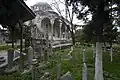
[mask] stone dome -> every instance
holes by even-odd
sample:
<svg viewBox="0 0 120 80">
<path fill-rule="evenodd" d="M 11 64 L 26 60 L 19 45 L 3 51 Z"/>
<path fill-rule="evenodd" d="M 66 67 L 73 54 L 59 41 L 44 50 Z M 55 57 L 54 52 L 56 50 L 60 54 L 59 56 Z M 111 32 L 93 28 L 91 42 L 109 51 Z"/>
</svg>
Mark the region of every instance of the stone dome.
<svg viewBox="0 0 120 80">
<path fill-rule="evenodd" d="M 40 10 L 41 11 L 46 11 L 53 10 L 49 4 L 45 2 L 39 2 L 34 5 L 32 6 L 34 6 Z"/>
</svg>

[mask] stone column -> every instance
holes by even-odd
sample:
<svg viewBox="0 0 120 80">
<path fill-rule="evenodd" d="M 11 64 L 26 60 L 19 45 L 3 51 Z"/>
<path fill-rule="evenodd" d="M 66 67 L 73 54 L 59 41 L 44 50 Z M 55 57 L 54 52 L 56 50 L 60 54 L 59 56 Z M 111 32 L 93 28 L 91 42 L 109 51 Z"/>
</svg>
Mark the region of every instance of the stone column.
<svg viewBox="0 0 120 80">
<path fill-rule="evenodd" d="M 61 33 L 62 23 L 60 19 L 60 41 L 62 38 L 62 31 Z M 61 42 L 60 44 L 60 50 L 61 48 Z"/>
<path fill-rule="evenodd" d="M 62 37 L 61 33 L 62 34 L 61 30 L 62 26 L 62 21 L 60 19 L 60 40 Z"/>
<path fill-rule="evenodd" d="M 8 69 L 12 69 L 13 65 L 13 63 L 14 51 L 13 49 L 9 49 L 8 52 L 8 60 L 7 58 L 8 62 Z"/>
<path fill-rule="evenodd" d="M 65 38 L 67 41 L 67 27 L 65 25 Z"/>
<path fill-rule="evenodd" d="M 50 49 L 51 52 L 49 53 L 53 53 L 52 47 L 53 45 L 53 29 L 54 21 L 51 21 L 51 41 L 50 39 L 51 45 L 51 51 Z"/>
<path fill-rule="evenodd" d="M 53 41 L 53 27 L 54 23 L 55 22 L 51 21 L 51 41 Z"/>
</svg>

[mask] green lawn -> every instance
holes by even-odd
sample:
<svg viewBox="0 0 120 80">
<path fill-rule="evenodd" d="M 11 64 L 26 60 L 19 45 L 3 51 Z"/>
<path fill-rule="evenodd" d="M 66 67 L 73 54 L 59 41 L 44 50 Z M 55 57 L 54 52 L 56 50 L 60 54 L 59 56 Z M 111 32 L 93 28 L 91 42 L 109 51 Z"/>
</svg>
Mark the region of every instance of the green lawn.
<svg viewBox="0 0 120 80">
<path fill-rule="evenodd" d="M 51 73 L 51 80 L 56 80 L 56 78 L 57 74 L 56 76 L 57 70 L 57 64 L 60 59 L 61 56 L 62 59 L 61 61 L 62 65 L 62 69 L 61 67 L 62 70 L 61 75 L 65 74 L 67 71 L 70 71 L 73 77 L 73 80 L 81 80 L 82 78 L 81 79 L 82 75 L 82 55 L 80 53 L 80 49 L 79 48 L 75 48 L 75 49 L 72 53 L 72 58 L 73 56 L 72 60 L 65 60 L 62 58 L 67 58 L 67 55 L 70 50 L 71 49 L 65 49 L 61 51 L 60 50 L 55 52 L 54 57 L 53 55 L 49 61 L 51 63 L 50 67 L 45 70 L 48 71 Z"/>
<path fill-rule="evenodd" d="M 12 45 L 8 45 L 4 44 L 6 45 L 0 45 L 0 51 L 4 50 L 8 50 L 8 49 L 12 48 Z M 16 49 L 20 48 L 20 45 L 16 45 L 18 46 L 15 45 L 15 50 Z"/>
<path fill-rule="evenodd" d="M 70 71 L 73 77 L 73 80 L 82 80 L 82 64 L 83 66 L 82 59 L 83 61 L 82 56 L 81 52 L 82 54 L 82 52 L 80 47 L 76 47 L 73 51 L 71 55 L 72 55 L 72 59 L 70 60 L 65 60 L 67 57 L 68 59 L 67 55 L 70 50 L 70 48 L 59 50 L 55 51 L 55 53 L 50 57 L 48 61 L 49 61 L 49 63 L 46 68 L 45 66 L 44 72 L 45 71 L 50 72 L 51 78 L 51 80 L 56 80 L 57 72 L 57 66 L 58 62 L 61 62 L 62 64 L 61 76 L 67 72 L 68 71 Z M 109 52 L 103 52 L 103 62 L 104 76 L 104 80 L 120 80 L 120 61 L 119 63 L 120 57 L 120 53 L 118 52 L 114 52 L 113 55 L 113 62 L 110 62 L 110 57 Z M 93 58 L 92 53 L 92 49 L 91 47 L 87 47 L 85 52 L 87 60 L 88 74 L 88 79 L 90 80 L 94 80 L 94 73 L 95 71 L 94 72 L 95 65 L 94 67 L 95 60 Z M 23 75 L 25 76 L 20 76 L 16 74 L 12 75 L 8 75 L 10 76 L 1 77 L 0 80 L 31 80 L 31 75 L 29 74 Z M 11 78 L 13 78 L 14 76 L 14 79 L 9 79 Z M 18 77 L 20 79 L 15 79 Z M 8 79 L 5 79 L 5 77 L 8 78 Z"/>
<path fill-rule="evenodd" d="M 103 64 L 104 76 L 104 80 L 120 80 L 120 61 L 119 63 L 120 57 L 120 53 L 116 52 L 113 52 L 113 62 L 110 61 L 110 57 L 109 52 L 103 52 Z M 87 75 L 89 75 L 89 79 L 92 80 L 94 79 L 94 66 L 95 68 L 94 64 L 95 62 L 93 58 L 92 57 L 92 48 L 88 47 L 90 48 L 87 48 L 86 52 L 87 56 L 87 62 L 89 74 Z"/>
</svg>

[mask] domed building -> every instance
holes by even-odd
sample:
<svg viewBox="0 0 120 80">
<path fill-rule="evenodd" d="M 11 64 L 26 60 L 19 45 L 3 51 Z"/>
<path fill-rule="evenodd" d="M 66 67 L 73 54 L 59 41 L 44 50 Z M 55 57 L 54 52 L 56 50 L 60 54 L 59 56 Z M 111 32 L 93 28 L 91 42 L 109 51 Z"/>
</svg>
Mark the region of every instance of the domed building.
<svg viewBox="0 0 120 80">
<path fill-rule="evenodd" d="M 48 35 L 48 39 L 53 41 L 66 40 L 70 39 L 70 33 L 67 28 L 66 25 L 69 25 L 69 21 L 68 23 L 63 23 L 60 19 L 61 17 L 55 12 L 53 10 L 49 4 L 48 3 L 40 2 L 38 3 L 34 4 L 36 5 L 31 6 L 31 9 L 35 12 L 36 16 L 36 17 L 33 21 L 34 25 L 35 25 L 37 30 L 36 33 L 33 33 L 33 37 L 38 38 L 46 39 L 46 35 Z M 38 33 L 40 34 L 37 34 Z"/>
<path fill-rule="evenodd" d="M 36 15 L 35 19 L 34 19 L 30 22 L 32 22 L 31 32 L 32 44 L 35 50 L 36 55 L 38 55 L 40 57 L 45 58 L 42 56 L 47 56 L 48 53 L 52 53 L 52 49 L 55 48 L 59 48 L 57 47 L 61 48 L 63 46 L 67 46 L 71 45 L 71 41 L 69 29 L 68 31 L 67 26 L 71 25 L 70 24 L 69 21 L 64 21 L 60 19 L 62 19 L 66 20 L 65 19 L 61 17 L 54 11 L 53 10 L 48 3 L 45 3 L 41 2 L 39 3 L 34 4 L 36 5 L 31 6 L 31 8 L 34 12 Z"/>
</svg>

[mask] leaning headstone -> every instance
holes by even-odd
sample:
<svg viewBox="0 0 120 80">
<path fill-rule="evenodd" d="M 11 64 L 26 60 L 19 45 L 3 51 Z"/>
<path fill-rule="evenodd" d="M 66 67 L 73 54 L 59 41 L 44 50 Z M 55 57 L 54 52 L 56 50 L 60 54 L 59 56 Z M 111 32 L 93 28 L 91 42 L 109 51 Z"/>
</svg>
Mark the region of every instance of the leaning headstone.
<svg viewBox="0 0 120 80">
<path fill-rule="evenodd" d="M 69 71 L 61 77 L 60 80 L 73 80 L 71 73 Z"/>
<path fill-rule="evenodd" d="M 73 46 L 71 46 L 71 51 L 73 51 Z"/>
<path fill-rule="evenodd" d="M 68 59 L 71 60 L 72 60 L 72 56 L 71 55 L 72 51 L 70 51 L 67 56 L 68 56 Z"/>
<path fill-rule="evenodd" d="M 29 68 L 32 64 L 33 54 L 33 49 L 30 45 L 28 48 L 28 62 Z"/>
<path fill-rule="evenodd" d="M 20 52 L 16 50 L 14 52 L 14 58 L 19 57 L 20 56 Z"/>
<path fill-rule="evenodd" d="M 59 80 L 61 75 L 61 64 L 60 62 L 57 66 L 57 80 Z"/>
<path fill-rule="evenodd" d="M 44 75 L 39 79 L 42 80 L 50 80 L 50 73 L 49 72 L 45 72 Z"/>
<path fill-rule="evenodd" d="M 87 67 L 86 63 L 83 63 L 83 71 L 82 76 L 82 80 L 87 80 Z"/>
<path fill-rule="evenodd" d="M 12 69 L 13 65 L 13 63 L 14 51 L 13 49 L 9 49 L 8 52 L 8 60 L 7 58 L 8 62 L 8 69 Z"/>
</svg>

